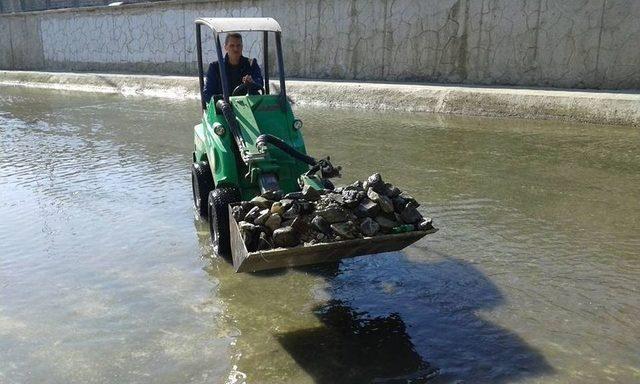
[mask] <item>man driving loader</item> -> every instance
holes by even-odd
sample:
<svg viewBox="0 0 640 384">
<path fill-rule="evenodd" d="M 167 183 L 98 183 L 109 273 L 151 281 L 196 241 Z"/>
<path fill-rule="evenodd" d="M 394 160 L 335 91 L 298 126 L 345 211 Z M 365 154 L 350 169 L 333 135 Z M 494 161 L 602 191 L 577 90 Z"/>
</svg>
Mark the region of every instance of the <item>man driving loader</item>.
<svg viewBox="0 0 640 384">
<path fill-rule="evenodd" d="M 236 95 L 254 91 L 263 87 L 263 79 L 261 71 L 256 59 L 249 60 L 248 58 L 242 55 L 243 43 L 241 34 L 237 33 L 228 33 L 225 39 L 224 47 L 226 52 L 224 59 L 224 63 L 226 67 L 227 82 L 229 91 Z M 220 73 L 217 61 L 210 64 L 206 75 L 206 83 L 203 92 L 203 96 L 206 103 L 208 103 L 213 95 L 222 94 L 222 83 L 220 80 Z"/>
</svg>

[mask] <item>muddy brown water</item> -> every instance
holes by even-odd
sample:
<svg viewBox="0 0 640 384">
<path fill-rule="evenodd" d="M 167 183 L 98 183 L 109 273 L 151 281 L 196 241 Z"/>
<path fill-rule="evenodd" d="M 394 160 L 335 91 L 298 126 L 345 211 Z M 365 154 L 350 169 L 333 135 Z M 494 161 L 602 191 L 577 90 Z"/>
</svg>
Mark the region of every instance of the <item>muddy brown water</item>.
<svg viewBox="0 0 640 384">
<path fill-rule="evenodd" d="M 331 155 L 334 162 L 344 167 L 344 183 L 378 172 L 422 201 L 421 213 L 433 217 L 440 231 L 401 252 L 351 259 L 338 264 L 255 274 L 235 274 L 226 262 L 212 258 L 205 224 L 195 218 L 191 200 L 190 173 L 192 127 L 198 120 L 197 102 L 139 98 L 0 87 L 0 383 L 305 383 L 424 382 L 437 366 L 440 373 L 431 383 L 566 383 L 639 382 L 640 373 L 640 131 L 631 128 L 505 119 L 469 118 L 407 113 L 352 111 L 296 107 L 311 155 Z"/>
</svg>

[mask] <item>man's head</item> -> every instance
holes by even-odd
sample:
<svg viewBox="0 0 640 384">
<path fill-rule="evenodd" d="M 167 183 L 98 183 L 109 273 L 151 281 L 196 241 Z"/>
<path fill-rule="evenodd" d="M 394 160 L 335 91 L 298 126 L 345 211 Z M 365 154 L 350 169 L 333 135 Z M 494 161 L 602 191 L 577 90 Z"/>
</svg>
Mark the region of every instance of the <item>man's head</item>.
<svg viewBox="0 0 640 384">
<path fill-rule="evenodd" d="M 224 46 L 225 50 L 229 56 L 229 60 L 233 63 L 237 63 L 242 55 L 242 51 L 243 47 L 241 34 L 237 33 L 230 33 L 226 35 Z"/>
</svg>

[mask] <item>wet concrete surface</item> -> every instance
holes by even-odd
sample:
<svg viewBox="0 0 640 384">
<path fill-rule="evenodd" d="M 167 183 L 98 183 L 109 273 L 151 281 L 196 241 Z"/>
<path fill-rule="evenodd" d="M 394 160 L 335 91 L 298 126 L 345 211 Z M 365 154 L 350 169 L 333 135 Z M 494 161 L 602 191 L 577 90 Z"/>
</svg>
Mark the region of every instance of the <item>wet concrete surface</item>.
<svg viewBox="0 0 640 384">
<path fill-rule="evenodd" d="M 343 111 L 298 107 L 310 155 L 327 156 L 344 167 L 344 184 L 376 172 L 422 201 L 421 213 L 433 217 L 441 231 L 400 252 L 343 261 L 338 264 L 252 274 L 235 274 L 226 262 L 212 257 L 205 223 L 196 218 L 192 207 L 189 170 L 192 146 L 192 127 L 198 121 L 198 103 L 5 87 L 0 90 L 0 382 L 77 383 L 234 383 L 487 382 L 628 383 L 640 380 L 640 262 L 638 258 L 640 221 L 640 133 L 637 129 L 509 119 L 475 119 L 424 114 Z"/>
</svg>

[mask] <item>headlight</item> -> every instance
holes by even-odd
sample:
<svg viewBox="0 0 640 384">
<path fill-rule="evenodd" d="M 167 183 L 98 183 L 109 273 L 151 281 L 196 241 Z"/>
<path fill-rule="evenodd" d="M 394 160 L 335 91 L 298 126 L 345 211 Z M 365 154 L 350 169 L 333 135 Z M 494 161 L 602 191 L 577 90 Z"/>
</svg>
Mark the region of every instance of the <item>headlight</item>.
<svg viewBox="0 0 640 384">
<path fill-rule="evenodd" d="M 213 127 L 214 133 L 220 136 L 224 135 L 225 131 L 225 128 L 219 123 L 214 123 Z"/>
<path fill-rule="evenodd" d="M 301 130 L 303 125 L 302 121 L 298 119 L 294 119 L 293 126 L 293 128 L 297 130 Z"/>
</svg>

